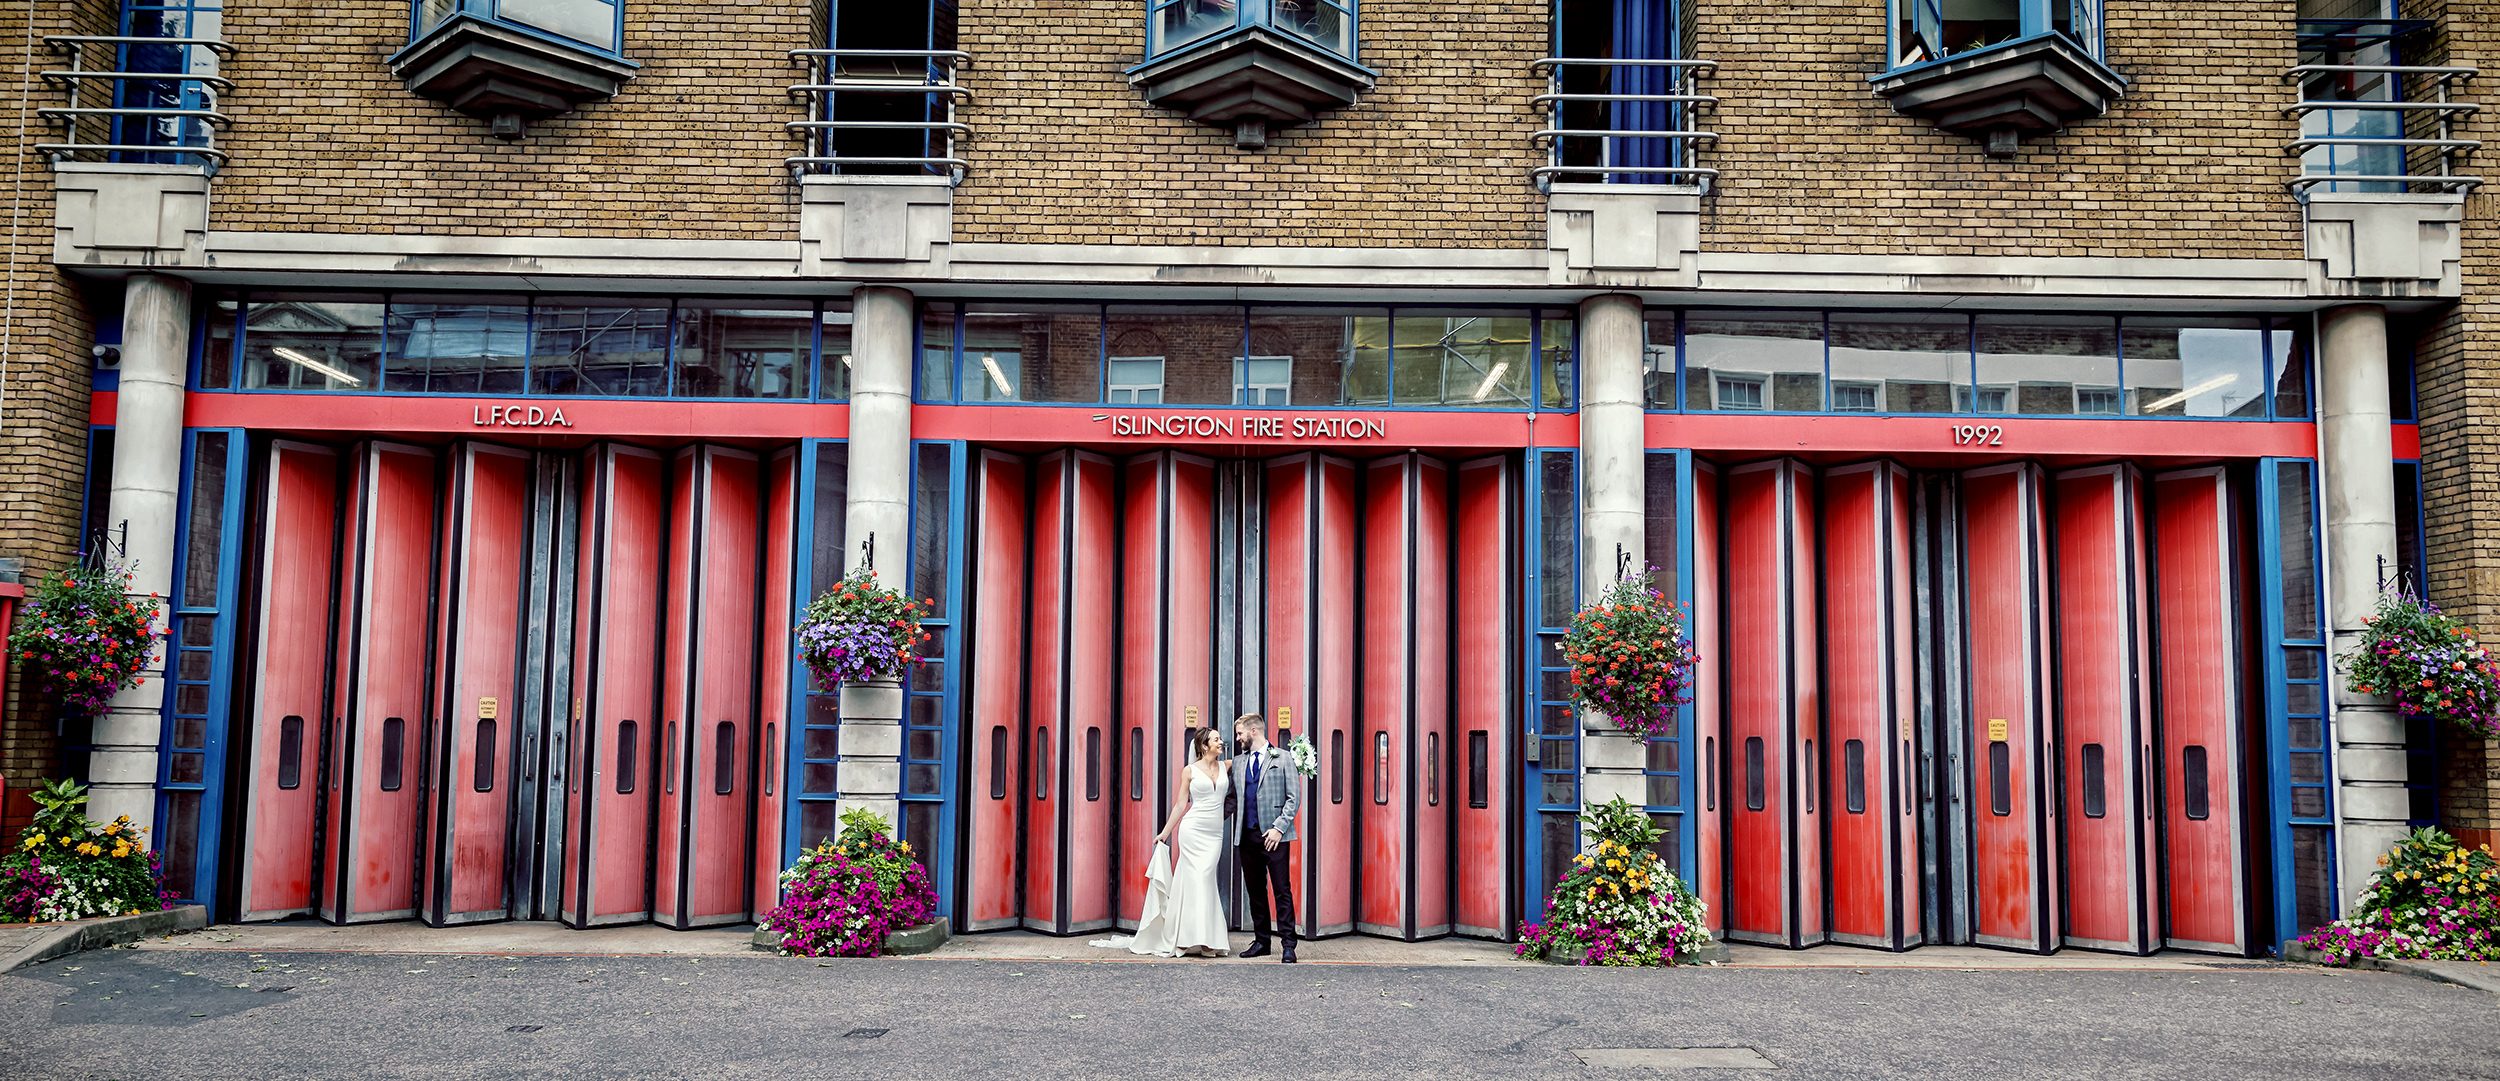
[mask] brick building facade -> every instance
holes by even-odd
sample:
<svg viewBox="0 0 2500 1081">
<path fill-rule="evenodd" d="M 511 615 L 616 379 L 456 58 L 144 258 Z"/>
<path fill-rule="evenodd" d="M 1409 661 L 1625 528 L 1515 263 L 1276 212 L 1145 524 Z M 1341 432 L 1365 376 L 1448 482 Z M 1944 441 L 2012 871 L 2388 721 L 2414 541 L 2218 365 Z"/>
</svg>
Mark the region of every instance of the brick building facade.
<svg viewBox="0 0 2500 1081">
<path fill-rule="evenodd" d="M 367 594 L 347 587 L 379 537 L 375 447 L 422 447 L 451 511 L 500 453 L 528 459 L 529 538 L 591 513 L 611 444 L 691 463 L 652 490 L 682 502 L 755 487 L 767 594 L 747 621 L 761 665 L 748 715 L 719 738 L 745 748 L 747 861 L 768 869 L 843 806 L 879 808 L 932 852 L 960 920 L 1074 931 L 1120 917 L 1111 853 L 1152 807 L 1174 716 L 1131 723 L 1132 698 L 1209 718 L 1294 704 L 1314 735 L 1382 741 L 1356 792 L 1409 812 L 1340 812 L 1350 882 L 1391 850 L 1410 891 L 1309 882 L 1316 929 L 1507 934 L 1575 841 L 1572 812 L 1620 793 L 1668 823 L 1680 865 L 1732 914 L 1780 867 L 1786 917 L 1727 916 L 1761 940 L 2263 950 L 2331 912 L 2397 830 L 2426 821 L 2489 838 L 2500 768 L 2481 742 L 2414 730 L 2314 669 L 2357 633 L 2375 565 L 2413 572 L 2438 603 L 2489 621 L 2500 540 L 2486 536 L 2492 230 L 2465 150 L 2465 70 L 2500 60 L 2500 14 L 2477 0 L 1973 0 L 1930 18 L 1905 0 L 1342 3 L 1314 0 L 856 5 L 565 0 L 517 17 L 487 2 L 339 10 L 284 3 L 81 4 L 0 16 L 0 37 L 29 45 L 15 83 L 37 112 L 17 134 L 0 467 L 0 552 L 34 573 L 64 565 L 90 522 L 130 525 L 143 583 L 178 598 L 198 638 L 109 716 L 62 728 L 14 673 L 0 766 L 11 789 L 66 771 L 99 780 L 99 805 L 159 822 L 186 893 L 233 915 L 361 912 L 321 873 L 269 882 L 238 853 L 270 817 L 337 809 L 274 781 L 284 742 L 270 575 L 326 536 L 339 597 L 314 688 L 321 776 L 344 780 L 382 728 L 359 719 Z M 1736 668 L 1708 668 L 1674 738 L 1644 745 L 1561 704 L 1545 639 L 1625 561 L 1646 555 L 1698 611 L 1705 656 L 1781 663 L 1770 699 Z M 792 604 L 884 535 L 879 573 L 941 588 L 943 671 L 884 706 L 772 670 Z M 448 638 L 424 637 L 423 738 L 478 739 L 562 773 L 574 724 L 632 743 L 556 679 L 588 655 L 527 636 L 504 689 L 475 694 Z M 1863 852 L 1762 848 L 1743 815 L 1864 814 L 1868 740 L 1879 787 L 1974 786 L 2037 811 L 2028 855 L 2003 866 L 1987 821 L 1909 805 L 1881 858 L 1906 890 L 1866 916 L 1841 886 Z M 1904 634 L 1816 637 L 1843 585 L 1755 597 L 1752 559 L 1824 568 L 1849 527 L 1826 504 L 1864 476 L 1899 477 L 1900 505 L 1863 504 L 1902 554 L 1855 583 L 1899 608 Z M 2107 845 L 2242 886 L 2216 932 L 2150 921 L 2104 933 L 2055 916 Z M 2112 463 L 2123 531 L 2148 528 L 2108 597 L 2052 582 L 2086 502 L 2068 493 Z M 2105 719 L 2141 775 L 2146 826 L 2105 838 L 2057 811 L 2102 783 L 2070 753 Z M 514 776 L 484 810 L 450 796 L 426 846 L 595 818 Z M 306 446 L 340 461 L 321 535 L 290 546 L 278 499 Z M 562 544 L 540 564 L 513 626 L 543 626 L 598 594 Z M 1192 545 L 1214 554 L 1205 616 L 1132 606 Z M 516 868 L 499 896 L 511 916 L 606 917 L 551 893 L 557 870 Z M 1459 659 L 1384 698 L 1379 643 L 1443 640 Z M 1867 636 L 1900 699 L 1869 721 L 1835 680 Z M 1128 412 L 1178 410 L 1219 434 L 1173 447 L 1112 437 Z M 2212 565 L 2176 566 L 2188 483 L 2221 519 Z M 2224 605 L 2208 626 L 2150 592 L 2161 575 L 2211 574 Z M 1988 564 L 1978 515 L 2006 476 L 2023 546 Z M 1970 605 L 2027 589 L 2042 622 L 1993 642 Z M 1122 777 L 1099 820 L 1023 779 Z M 467 567 L 479 520 L 426 522 L 436 566 Z M 694 770 L 693 724 L 651 732 L 650 770 Z M 335 869 L 355 829 L 326 827 L 277 847 Z M 1750 733 L 1774 716 L 1771 801 L 1721 790 L 1766 768 Z M 2065 617 L 2144 630 L 2090 659 Z M 1754 538 L 1743 516 L 1782 500 L 1804 531 Z M 2186 737 L 2188 712 L 2227 717 L 2228 754 Z M 1071 734 L 1089 703 L 1118 718 L 1108 749 Z M 2022 893 L 2022 926 L 1987 927 L 1984 894 Z M 701 626 L 680 645 L 645 668 L 701 670 Z M 436 577 L 437 621 L 460 621 L 463 579 Z M 1496 790 L 1445 806 L 1438 785 L 1482 773 Z M 986 698 L 1003 672 L 1064 701 Z M 1902 837 L 1954 853 L 1919 879 Z M 1420 825 L 1444 815 L 1452 856 L 1435 864 Z M 438 922 L 465 913 L 444 894 L 404 908 Z M 1498 618 L 1418 587 L 1439 574 Z M 2209 750 L 2226 809 L 2200 814 Z M 1469 894 L 1469 860 L 1496 865 L 1491 894 Z M 91 425 L 116 447 L 109 470 L 88 463 Z M 1749 639 L 1764 618 L 1816 642 Z M 2210 829 L 2228 857 L 2179 848 Z M 1273 676 L 1300 649 L 1306 687 Z"/>
</svg>

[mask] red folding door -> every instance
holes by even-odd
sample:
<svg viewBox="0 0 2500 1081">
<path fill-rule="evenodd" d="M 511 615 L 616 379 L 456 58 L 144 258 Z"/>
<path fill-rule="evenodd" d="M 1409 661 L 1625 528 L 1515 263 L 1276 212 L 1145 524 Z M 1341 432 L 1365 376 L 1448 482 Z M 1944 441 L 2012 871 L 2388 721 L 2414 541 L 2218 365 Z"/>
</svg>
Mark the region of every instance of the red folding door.
<svg viewBox="0 0 2500 1081">
<path fill-rule="evenodd" d="M 438 737 L 427 687 L 435 613 L 430 603 L 436 548 L 438 458 L 424 447 L 369 442 L 355 449 L 349 523 L 341 546 L 343 625 L 333 644 L 336 668 L 334 714 L 342 718 L 340 738 L 333 743 L 323 857 L 322 916 L 335 924 L 404 918 L 417 914 L 418 841 L 423 831 L 423 795 L 428 749 Z"/>
<path fill-rule="evenodd" d="M 1825 822 L 1829 832 L 1831 935 L 1835 940 L 1898 950 L 1920 942 L 1923 874 L 1914 793 L 1913 604 L 1909 544 L 1909 491 L 1907 470 L 1889 463 L 1870 463 L 1829 469 L 1822 484 L 1824 618 L 1820 624 L 1826 716 Z"/>
<path fill-rule="evenodd" d="M 258 605 L 254 630 L 260 669 L 253 683 L 239 911 L 241 920 L 273 919 L 314 911 L 317 856 L 314 849 L 321 794 L 321 749 L 335 737 L 336 719 L 329 702 L 331 622 L 338 610 L 336 585 L 340 455 L 328 448 L 279 439 L 267 448 Z"/>
<path fill-rule="evenodd" d="M 2238 645 L 2241 626 L 2230 491 L 2225 471 L 2218 467 L 2161 473 L 2152 478 L 2158 658 L 2158 775 L 2161 779 L 2164 946 L 2243 955 L 2249 947 L 2247 875 L 2243 842 L 2245 824 L 2241 670 Z"/>
<path fill-rule="evenodd" d="M 2062 472 L 2054 476 L 2058 750 L 2064 830 L 2065 945 L 2133 953 L 2146 953 L 2156 945 L 2151 883 L 2157 882 L 2152 807 L 2144 777 L 2152 757 L 2145 535 L 2141 479 L 2131 466 L 2111 465 Z"/>
<path fill-rule="evenodd" d="M 2049 612 L 2044 600 L 2042 483 L 2037 466 L 2014 464 L 1966 471 L 1961 478 L 1964 634 L 1968 705 L 1964 781 L 1972 851 L 1972 934 L 1982 944 L 2046 952 L 2057 944 L 2058 834 L 2046 778 L 2052 711 L 2043 687 Z"/>
<path fill-rule="evenodd" d="M 1725 728 L 1733 771 L 1727 842 L 1732 869 L 1726 930 L 1730 939 L 1795 947 L 1824 941 L 1819 678 L 1814 638 L 1817 619 L 1813 535 L 1814 514 L 1813 473 L 1798 461 L 1780 460 L 1730 468 L 1724 480 L 1724 628 Z"/>
</svg>

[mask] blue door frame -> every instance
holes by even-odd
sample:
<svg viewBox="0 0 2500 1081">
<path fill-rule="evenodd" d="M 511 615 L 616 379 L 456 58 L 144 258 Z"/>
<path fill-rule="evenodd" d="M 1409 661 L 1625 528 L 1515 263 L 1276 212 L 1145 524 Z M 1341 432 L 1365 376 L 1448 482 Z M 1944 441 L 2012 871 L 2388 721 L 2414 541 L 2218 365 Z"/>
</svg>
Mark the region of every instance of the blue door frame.
<svg viewBox="0 0 2500 1081">
<path fill-rule="evenodd" d="M 2260 638 L 2272 909 L 2272 944 L 2278 954 L 2283 943 L 2307 930 L 2301 913 L 2297 845 L 2304 840 L 2315 846 L 2312 889 L 2323 889 L 2325 919 L 2333 919 L 2338 895 L 2331 722 L 2327 715 L 2333 668 L 2324 629 L 2325 591 L 2318 542 L 2318 472 L 2314 460 L 2268 458 L 2258 460 L 2256 472 Z M 2296 763 L 2308 766 L 2315 779 L 2297 780 Z"/>
<path fill-rule="evenodd" d="M 1576 709 L 1566 700 L 1545 697 L 1547 684 L 1567 685 L 1567 669 L 1555 647 L 1579 604 L 1580 529 L 1579 522 L 1580 470 L 1576 450 L 1531 448 L 1527 453 L 1521 510 L 1525 540 L 1526 601 L 1522 614 L 1525 683 L 1521 804 L 1526 810 L 1522 831 L 1522 913 L 1529 923 L 1542 919 L 1547 892 L 1558 869 L 1547 866 L 1545 829 L 1549 815 L 1576 816 L 1580 808 L 1579 765 L 1579 725 Z M 1550 505 L 1547 470 L 1560 470 L 1568 507 Z M 1548 611 L 1546 591 L 1553 576 L 1563 576 L 1560 610 Z M 1567 552 L 1547 542 L 1549 529 L 1569 538 Z M 1552 787 L 1547 786 L 1548 761 L 1554 764 Z M 1576 844 L 1579 829 L 1575 820 L 1570 827 Z"/>
<path fill-rule="evenodd" d="M 942 567 L 908 567 L 905 581 L 923 597 L 932 595 L 926 586 L 942 584 L 943 600 L 922 626 L 933 636 L 907 685 L 902 738 L 904 789 L 898 814 L 907 819 L 915 807 L 934 808 L 938 818 L 928 850 L 916 853 L 932 876 L 944 912 L 953 904 L 956 876 L 958 726 L 954 724 L 961 699 L 959 631 L 962 583 L 966 554 L 962 545 L 967 454 L 961 441 L 917 441 L 913 444 L 912 497 L 908 514 L 914 536 L 902 548 L 906 561 L 923 551 L 943 552 Z M 838 800 L 838 698 L 836 688 L 819 689 L 795 650 L 786 676 L 794 708 L 788 734 L 786 790 L 793 795 L 784 805 L 783 866 L 793 863 L 807 843 L 800 824 L 810 804 L 830 809 Z M 815 581 L 813 553 L 823 544 L 846 545 L 847 538 L 820 538 L 815 528 L 821 449 L 842 440 L 811 439 L 801 442 L 797 477 L 798 507 L 794 517 L 792 595 L 794 621 L 813 597 L 833 583 Z M 938 742 L 937 760 L 914 756 L 915 737 Z M 932 493 L 929 470 L 943 471 L 942 489 Z M 810 757 L 809 733 L 830 746 Z M 924 531 L 943 530 L 935 546 L 921 543 Z M 915 782 L 934 771 L 934 783 Z M 848 566 L 845 550 L 834 565 Z"/>
<path fill-rule="evenodd" d="M 914 441 L 911 501 L 912 566 L 910 580 L 922 597 L 939 601 L 922 627 L 932 636 L 923 653 L 930 659 L 917 667 L 908 689 L 904 722 L 902 812 L 907 818 L 915 808 L 938 815 L 926 852 L 917 853 L 933 877 L 942 911 L 951 911 L 955 895 L 959 780 L 957 773 L 961 687 L 960 609 L 966 558 L 964 535 L 968 451 L 960 441 Z M 941 553 L 938 566 L 918 566 L 920 552 Z M 937 744 L 937 760 L 916 756 L 914 747 Z M 943 490 L 932 490 L 942 474 Z"/>
<path fill-rule="evenodd" d="M 195 429 L 184 432 L 172 596 L 167 599 L 165 666 L 161 721 L 155 848 L 161 855 L 177 840 L 190 846 L 190 887 L 179 900 L 209 906 L 211 919 L 221 916 L 217 904 L 234 663 L 243 520 L 243 495 L 249 473 L 248 436 L 242 429 Z M 216 508 L 215 562 L 202 568 L 191 557 L 198 550 L 193 534 L 210 505 Z M 176 803 L 197 800 L 196 821 L 187 840 L 168 836 Z M 222 488 L 203 491 L 199 485 L 203 441 L 210 459 L 223 453 Z M 183 678 L 185 658 L 205 656 L 205 678 Z M 203 574 L 205 588 L 194 588 L 194 576 Z"/>
</svg>

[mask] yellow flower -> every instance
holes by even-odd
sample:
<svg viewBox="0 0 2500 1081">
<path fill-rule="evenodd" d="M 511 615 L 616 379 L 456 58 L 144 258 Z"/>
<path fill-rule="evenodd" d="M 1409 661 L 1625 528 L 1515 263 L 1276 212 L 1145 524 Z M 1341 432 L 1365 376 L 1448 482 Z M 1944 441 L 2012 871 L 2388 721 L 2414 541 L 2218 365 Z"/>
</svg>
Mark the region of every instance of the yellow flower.
<svg viewBox="0 0 2500 1081">
<path fill-rule="evenodd" d="M 119 845 L 113 851 L 112 856 L 117 859 L 125 858 L 130 854 L 131 850 L 127 845 Z"/>
<path fill-rule="evenodd" d="M 1598 892 L 1596 888 L 1592 886 L 1587 890 L 1586 899 L 1592 901 L 1596 899 Z"/>
<path fill-rule="evenodd" d="M 1607 867 L 1612 870 L 1621 870 L 1622 864 L 1619 859 L 1610 858 L 1606 862 Z"/>
<path fill-rule="evenodd" d="M 24 843 L 24 847 L 29 848 L 35 847 L 43 843 L 47 839 L 46 835 L 39 832 L 27 837 Z"/>
</svg>

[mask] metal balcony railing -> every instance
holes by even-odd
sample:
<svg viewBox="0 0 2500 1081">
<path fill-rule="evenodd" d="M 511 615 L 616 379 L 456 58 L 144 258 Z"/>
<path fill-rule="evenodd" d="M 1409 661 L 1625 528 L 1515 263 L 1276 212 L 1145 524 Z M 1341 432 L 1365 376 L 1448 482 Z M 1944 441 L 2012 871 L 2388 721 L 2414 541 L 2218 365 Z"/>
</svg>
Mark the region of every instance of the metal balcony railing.
<svg viewBox="0 0 2500 1081">
<path fill-rule="evenodd" d="M 804 142 L 804 153 L 786 158 L 784 163 L 797 174 L 872 175 L 944 175 L 951 186 L 961 184 L 971 165 L 961 156 L 959 144 L 971 137 L 971 128 L 957 120 L 957 108 L 972 97 L 959 83 L 958 72 L 969 63 L 969 54 L 954 50 L 792 49 L 791 56 L 808 70 L 808 81 L 789 87 L 791 96 L 806 101 L 808 118 L 785 125 Z"/>
<path fill-rule="evenodd" d="M 2301 118 L 2306 134 L 2285 144 L 2285 153 L 2325 167 L 2289 182 L 2294 192 L 2306 192 L 2325 185 L 2369 191 L 2462 193 L 2483 185 L 2483 178 L 2459 174 L 2461 161 L 2480 147 L 2480 141 L 2459 137 L 2455 130 L 2463 119 L 2479 111 L 2477 104 L 2453 100 L 2452 93 L 2478 72 L 2471 67 L 2311 63 L 2289 68 L 2285 78 L 2301 86 L 2302 100 L 2284 109 L 2285 114 Z M 2354 94 L 2349 98 L 2326 96 L 2337 93 Z M 2371 96 L 2363 96 L 2355 89 L 2365 87 Z"/>
<path fill-rule="evenodd" d="M 1598 183 L 1642 183 L 1692 185 L 1707 190 L 1719 171 L 1697 165 L 1697 148 L 1717 141 L 1717 133 L 1697 127 L 1697 114 L 1718 104 L 1718 97 L 1697 92 L 1696 83 L 1718 68 L 1713 60 L 1643 60 L 1549 57 L 1532 62 L 1531 70 L 1546 73 L 1549 89 L 1532 100 L 1547 112 L 1547 127 L 1531 136 L 1547 153 L 1547 162 L 1531 172 L 1539 191 L 1548 190 L 1557 178 L 1579 178 Z"/>
<path fill-rule="evenodd" d="M 231 119 L 216 108 L 218 95 L 233 86 L 231 81 L 199 68 L 212 68 L 233 53 L 232 47 L 218 39 L 173 37 L 62 35 L 45 37 L 46 44 L 67 60 L 67 68 L 41 71 L 43 81 L 66 91 L 66 105 L 38 108 L 38 115 L 59 125 L 62 140 L 34 145 L 54 163 L 82 160 L 198 165 L 213 172 L 227 157 L 214 146 L 216 131 L 229 125 Z M 204 64 L 194 50 L 208 54 Z"/>
</svg>

